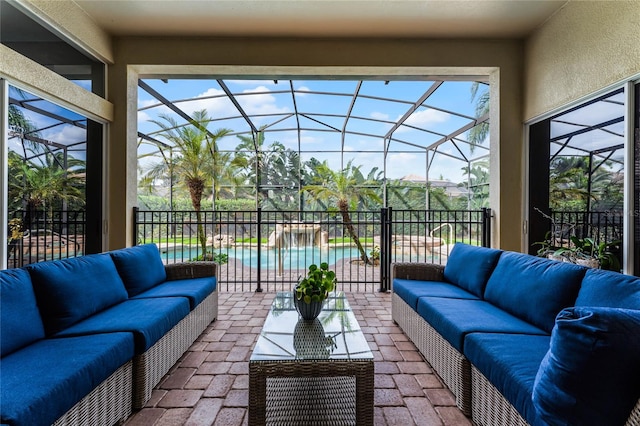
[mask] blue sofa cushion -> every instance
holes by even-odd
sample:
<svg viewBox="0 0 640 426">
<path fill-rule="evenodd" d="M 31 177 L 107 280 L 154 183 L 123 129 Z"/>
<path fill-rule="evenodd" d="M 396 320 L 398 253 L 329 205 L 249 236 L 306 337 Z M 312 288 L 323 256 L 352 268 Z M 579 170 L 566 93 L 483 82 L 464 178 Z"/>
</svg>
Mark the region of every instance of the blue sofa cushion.
<svg viewBox="0 0 640 426">
<path fill-rule="evenodd" d="M 465 339 L 465 355 L 469 360 L 502 394 L 517 410 L 530 425 L 536 425 L 545 424 L 540 421 L 531 398 L 536 375 L 541 362 L 549 348 L 550 336 L 513 334 L 471 333 Z"/>
<path fill-rule="evenodd" d="M 114 262 L 128 292 L 130 297 L 134 296 L 159 284 L 166 280 L 166 272 L 158 249 L 155 244 L 147 244 L 113 251 L 110 254 Z"/>
<path fill-rule="evenodd" d="M 203 277 L 197 278 L 168 281 L 132 297 L 132 299 L 144 298 L 167 297 L 185 297 L 189 299 L 191 311 L 198 305 L 216 289 L 216 277 Z"/>
<path fill-rule="evenodd" d="M 640 395 L 640 311 L 624 309 L 587 307 L 577 307 L 564 310 L 558 315 L 552 335 L 550 348 L 540 366 L 533 390 L 533 402 L 541 417 L 551 425 L 577 424 L 586 426 L 624 424 Z"/>
<path fill-rule="evenodd" d="M 23 269 L 0 270 L 0 356 L 4 356 L 33 342 L 45 337 L 43 324 L 37 307 L 36 300 L 30 277 L 27 271 Z"/>
<path fill-rule="evenodd" d="M 128 300 L 99 313 L 66 329 L 55 335 L 57 337 L 63 337 L 115 332 L 130 332 L 134 333 L 135 351 L 136 355 L 142 354 L 154 344 L 190 312 L 188 299 L 183 297 L 168 297 L 162 298 Z"/>
<path fill-rule="evenodd" d="M 500 258 L 496 267 L 487 284 L 485 295 L 486 300 L 514 315 L 544 330 L 550 334 L 553 328 L 556 315 L 564 308 L 573 306 L 577 297 L 581 281 L 584 276 L 586 268 L 576 265 L 513 252 L 505 252 Z"/>
<path fill-rule="evenodd" d="M 487 248 L 469 245 L 461 243 L 456 243 L 450 253 L 444 271 L 444 278 L 448 281 L 457 285 L 482 299 L 488 279 L 491 275 L 502 252 L 501 250 Z"/>
<path fill-rule="evenodd" d="M 586 273 L 581 285 L 575 305 L 576 306 L 591 306 L 612 307 L 632 309 L 640 310 L 640 278 L 622 274 L 615 272 L 596 269 L 589 269 Z"/>
<path fill-rule="evenodd" d="M 17 426 L 50 425 L 114 372 L 133 357 L 133 337 L 131 333 L 111 333 L 79 337 L 59 339 L 55 338 L 41 340 L 26 347 L 19 351 L 2 358 L 2 379 L 0 385 L 0 414 L 2 422 Z"/>
<path fill-rule="evenodd" d="M 96 313 L 127 299 L 127 292 L 113 262 L 108 254 L 97 254 L 55 261 L 36 263 L 25 267 L 30 273 L 39 307 L 47 335 L 54 334 Z"/>
<path fill-rule="evenodd" d="M 421 297 L 418 301 L 417 312 L 421 316 L 458 351 L 464 354 L 464 339 L 467 334 L 475 332 L 514 333 L 541 335 L 549 335 L 546 332 L 518 318 L 513 316 L 485 301 L 479 300 L 456 299 L 428 297 Z"/>
<path fill-rule="evenodd" d="M 415 310 L 417 309 L 417 302 L 420 297 L 428 296 L 435 297 L 443 297 L 469 299 L 478 299 L 478 297 L 459 287 L 451 283 L 436 281 L 429 281 L 411 280 L 395 278 L 393 282 L 393 292 L 406 302 L 409 306 Z"/>
</svg>

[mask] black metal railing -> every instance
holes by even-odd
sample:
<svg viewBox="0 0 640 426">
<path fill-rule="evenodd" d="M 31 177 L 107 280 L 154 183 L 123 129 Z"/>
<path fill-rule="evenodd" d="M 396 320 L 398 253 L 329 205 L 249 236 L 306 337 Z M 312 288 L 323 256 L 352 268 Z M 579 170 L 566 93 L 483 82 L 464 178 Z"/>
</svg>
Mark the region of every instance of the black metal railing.
<svg viewBox="0 0 640 426">
<path fill-rule="evenodd" d="M 572 246 L 571 237 L 576 237 L 580 239 L 587 238 L 593 239 L 596 245 L 603 243 L 607 244 L 609 251 L 613 252 L 619 260 L 622 260 L 621 242 L 623 239 L 623 231 L 624 213 L 621 211 L 612 211 L 592 211 L 588 212 L 578 211 L 551 211 L 550 216 L 550 243 L 556 247 L 563 247 L 568 248 Z"/>
<path fill-rule="evenodd" d="M 558 246 L 567 247 L 570 243 L 570 237 L 575 236 L 579 238 L 592 238 L 597 244 L 601 242 L 610 243 L 614 241 L 621 241 L 623 237 L 623 225 L 624 215 L 622 211 L 593 211 L 589 212 L 575 211 L 551 211 L 551 232 L 555 239 Z"/>
<path fill-rule="evenodd" d="M 41 211 L 15 211 L 10 213 L 9 234 L 9 243 L 7 253 L 8 268 L 20 267 L 32 263 L 49 260 L 55 260 L 83 255 L 85 249 L 86 223 L 84 211 L 73 211 L 66 210 L 53 212 Z M 17 233 L 16 238 L 12 238 L 12 229 L 15 225 Z"/>
<path fill-rule="evenodd" d="M 488 246 L 490 233 L 490 210 L 470 211 L 432 211 L 394 210 L 390 208 L 377 211 L 349 211 L 351 224 L 361 243 L 362 253 L 351 239 L 342 214 L 335 212 L 281 211 L 209 211 L 198 214 L 194 211 L 134 211 L 135 240 L 138 244 L 157 243 L 166 264 L 205 258 L 217 261 L 220 265 L 219 282 L 222 289 L 228 291 L 270 291 L 291 289 L 312 263 L 328 262 L 337 273 L 340 291 L 385 291 L 390 288 L 390 262 L 414 262 L 423 261 L 444 263 L 453 244 L 458 241 Z"/>
</svg>

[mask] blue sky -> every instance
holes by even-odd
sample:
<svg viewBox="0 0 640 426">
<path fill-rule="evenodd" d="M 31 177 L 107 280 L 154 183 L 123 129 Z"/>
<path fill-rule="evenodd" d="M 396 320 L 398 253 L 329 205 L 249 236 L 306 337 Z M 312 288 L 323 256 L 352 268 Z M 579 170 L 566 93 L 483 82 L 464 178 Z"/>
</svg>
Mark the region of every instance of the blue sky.
<svg viewBox="0 0 640 426">
<path fill-rule="evenodd" d="M 411 109 L 413 103 L 431 87 L 432 81 L 364 81 L 346 126 L 344 116 L 349 110 L 357 85 L 357 81 L 323 80 L 294 80 L 293 85 L 300 126 L 304 129 L 298 138 L 296 117 L 289 80 L 279 80 L 277 84 L 272 80 L 223 80 L 257 128 L 269 124 L 265 144 L 277 141 L 294 150 L 300 148 L 302 161 L 314 157 L 322 161 L 327 160 L 333 169 L 340 169 L 342 165 L 339 153 L 344 142 L 344 164 L 350 160 L 365 173 L 375 167 L 382 170 L 384 162 L 384 137 L 396 121 Z M 430 107 L 418 107 L 408 119 L 405 124 L 431 130 L 434 134 L 402 126 L 394 132 L 394 137 L 410 144 L 392 141 L 388 147 L 387 178 L 399 178 L 410 174 L 425 176 L 427 160 L 424 147 L 470 122 L 475 113 L 470 90 L 471 82 L 444 82 L 424 103 Z M 204 108 L 216 120 L 209 125 L 210 131 L 225 127 L 239 133 L 249 131 L 249 127 L 215 80 L 145 80 L 152 88 L 177 105 L 188 114 Z M 149 121 L 161 113 L 175 116 L 179 123 L 184 121 L 164 106 L 143 109 L 158 102 L 143 89 L 139 90 L 138 130 L 155 137 L 158 127 Z M 458 182 L 462 179 L 462 169 L 467 163 L 439 154 L 432 163 L 429 175 L 433 180 L 442 177 Z M 239 141 L 234 135 L 221 140 L 218 147 L 223 150 L 234 150 Z M 446 153 L 461 156 L 450 142 L 440 148 Z M 485 154 L 485 150 L 477 148 L 474 156 Z M 347 131 L 343 142 L 340 130 L 344 127 Z M 460 117 L 445 111 L 452 111 L 467 117 Z M 194 98 L 198 99 L 185 102 L 176 101 Z"/>
</svg>

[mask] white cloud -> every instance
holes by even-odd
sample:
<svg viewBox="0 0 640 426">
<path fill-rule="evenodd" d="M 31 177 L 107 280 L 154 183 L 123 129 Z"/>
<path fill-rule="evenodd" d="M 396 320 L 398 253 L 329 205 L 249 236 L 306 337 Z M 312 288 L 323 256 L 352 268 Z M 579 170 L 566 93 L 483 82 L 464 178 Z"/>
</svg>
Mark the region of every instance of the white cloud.
<svg viewBox="0 0 640 426">
<path fill-rule="evenodd" d="M 66 144 L 77 142 L 86 141 L 87 137 L 87 130 L 82 128 L 71 125 L 65 125 L 61 127 L 58 126 L 50 131 L 46 131 L 42 133 L 43 138 L 51 141 L 58 142 Z"/>
<path fill-rule="evenodd" d="M 299 87 L 294 89 L 296 98 L 297 97 L 303 97 L 308 95 L 309 94 L 303 92 L 311 92 L 311 90 L 309 87 L 305 86 L 299 86 Z"/>
<path fill-rule="evenodd" d="M 405 162 L 410 162 L 415 160 L 419 157 L 414 154 L 408 153 L 392 153 L 388 155 L 388 161 L 391 162 L 396 162 L 399 164 L 401 164 Z"/>
<path fill-rule="evenodd" d="M 259 86 L 255 88 L 244 90 L 243 93 L 252 94 L 247 96 L 237 96 L 236 98 L 246 113 L 250 115 L 257 114 L 271 114 L 286 113 L 290 111 L 287 107 L 278 107 L 276 104 L 276 99 L 272 94 L 264 92 L 269 92 L 271 90 L 264 86 Z"/>
<path fill-rule="evenodd" d="M 389 120 L 389 116 L 388 114 L 374 111 L 370 114 L 371 118 L 377 119 L 380 120 L 385 120 L 385 121 Z"/>
<path fill-rule="evenodd" d="M 160 104 L 160 103 L 158 100 L 154 99 L 139 99 L 138 102 L 138 107 L 139 109 L 144 108 L 151 107 L 149 106 Z"/>
<path fill-rule="evenodd" d="M 144 111 L 138 111 L 137 115 L 137 119 L 138 123 L 145 122 L 151 120 L 151 118 L 148 113 L 147 113 Z"/>
<path fill-rule="evenodd" d="M 405 125 L 406 124 L 417 127 L 423 128 L 429 125 L 431 125 L 444 122 L 448 120 L 448 115 L 444 112 L 432 109 L 424 109 L 415 112 L 405 121 Z M 405 127 L 401 126 L 397 131 L 403 131 L 410 130 Z M 400 115 L 396 120 L 396 121 L 400 119 Z"/>
<path fill-rule="evenodd" d="M 238 111 L 237 110 L 226 96 L 223 90 L 214 88 L 210 88 L 202 93 L 195 96 L 193 100 L 178 103 L 175 105 L 191 116 L 195 111 L 206 109 L 210 117 L 214 117 L 238 115 Z"/>
</svg>

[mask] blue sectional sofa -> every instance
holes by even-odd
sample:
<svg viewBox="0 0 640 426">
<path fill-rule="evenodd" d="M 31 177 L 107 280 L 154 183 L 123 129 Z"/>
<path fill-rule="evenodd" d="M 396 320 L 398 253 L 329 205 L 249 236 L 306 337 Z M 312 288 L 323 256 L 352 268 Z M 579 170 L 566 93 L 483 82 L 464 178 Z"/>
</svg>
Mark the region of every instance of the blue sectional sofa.
<svg viewBox="0 0 640 426">
<path fill-rule="evenodd" d="M 453 248 L 445 266 L 422 263 L 397 263 L 392 266 L 392 319 L 400 326 L 455 395 L 458 406 L 478 425 L 640 425 L 640 278 L 541 258 L 519 253 L 479 247 L 458 243 Z"/>
<path fill-rule="evenodd" d="M 164 265 L 156 245 L 149 244 L 106 253 L 28 265 L 22 269 L 0 270 L 0 419 L 2 424 L 35 426 L 56 424 L 113 425 L 126 419 L 134 409 L 141 408 L 149 399 L 153 388 L 204 330 L 217 316 L 217 297 L 216 264 L 212 262 L 198 262 Z"/>
</svg>

